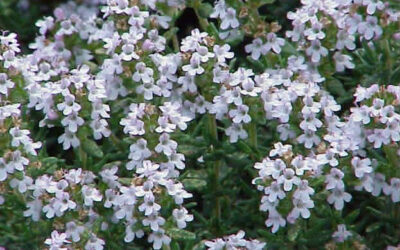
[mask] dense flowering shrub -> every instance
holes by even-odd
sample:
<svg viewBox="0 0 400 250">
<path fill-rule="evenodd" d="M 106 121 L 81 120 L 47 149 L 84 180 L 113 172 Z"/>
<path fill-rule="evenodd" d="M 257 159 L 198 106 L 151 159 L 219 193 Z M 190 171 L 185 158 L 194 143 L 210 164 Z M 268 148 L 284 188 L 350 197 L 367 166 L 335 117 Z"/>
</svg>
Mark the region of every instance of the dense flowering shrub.
<svg viewBox="0 0 400 250">
<path fill-rule="evenodd" d="M 239 1 L 219 0 L 212 3 L 198 0 L 88 0 L 65 3 L 56 8 L 53 14 L 36 21 L 37 35 L 26 54 L 21 52 L 15 33 L 4 31 L 0 37 L 0 214 L 0 244 L 7 248 L 86 249 L 148 249 L 234 249 L 299 248 L 393 248 L 399 244 L 400 159 L 400 107 L 398 28 L 400 14 L 395 3 L 376 0 L 303 0 L 287 12 L 287 22 L 282 26 L 263 9 L 280 7 L 273 1 Z M 194 24 L 185 26 L 184 15 L 189 11 Z"/>
</svg>

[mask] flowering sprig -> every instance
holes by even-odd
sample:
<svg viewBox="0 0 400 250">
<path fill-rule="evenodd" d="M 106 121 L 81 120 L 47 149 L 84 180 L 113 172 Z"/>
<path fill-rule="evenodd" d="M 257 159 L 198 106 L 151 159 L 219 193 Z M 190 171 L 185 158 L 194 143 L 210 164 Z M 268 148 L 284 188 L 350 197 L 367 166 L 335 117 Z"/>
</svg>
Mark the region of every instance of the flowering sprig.
<svg viewBox="0 0 400 250">
<path fill-rule="evenodd" d="M 21 217 L 42 229 L 41 244 L 52 249 L 103 249 L 117 242 L 135 247 L 176 248 L 179 243 L 190 249 L 201 245 L 211 249 L 263 249 L 269 241 L 292 247 L 296 244 L 315 245 L 306 233 L 321 229 L 321 239 L 346 246 L 380 227 L 391 228 L 380 221 L 363 229 L 369 222 L 354 223 L 359 213 L 366 211 L 397 219 L 396 203 L 400 201 L 398 163 L 399 88 L 393 84 L 388 86 L 356 87 L 354 94 L 355 103 L 343 105 L 333 84 L 362 69 L 357 60 L 364 62 L 365 53 L 384 45 L 385 70 L 396 69 L 396 62 L 391 60 L 389 43 L 382 41 L 392 35 L 399 14 L 391 6 L 380 1 L 301 1 L 300 7 L 287 13 L 293 28 L 287 30 L 275 22 L 266 22 L 260 9 L 266 1 L 216 1 L 213 6 L 203 1 L 162 0 L 158 1 L 87 0 L 78 5 L 72 1 L 55 9 L 53 16 L 45 17 L 37 22 L 38 34 L 27 55 L 21 55 L 15 34 L 4 32 L 0 37 L 0 187 L 0 205 L 22 204 Z M 192 8 L 199 26 L 187 31 L 176 31 L 184 12 Z M 243 229 L 235 235 L 216 238 L 253 223 L 255 229 L 245 228 L 247 234 L 261 240 L 245 240 Z M 267 212 L 266 227 L 272 227 L 272 235 L 259 222 L 263 212 Z M 364 197 L 371 197 L 373 205 L 355 204 Z M 384 200 L 388 216 L 371 206 L 381 206 Z M 257 192 L 250 183 L 263 193 L 260 204 Z M 399 241 L 385 236 L 392 246 Z M 311 227 L 304 220 L 318 223 Z M 395 79 L 397 70 L 388 78 Z"/>
</svg>

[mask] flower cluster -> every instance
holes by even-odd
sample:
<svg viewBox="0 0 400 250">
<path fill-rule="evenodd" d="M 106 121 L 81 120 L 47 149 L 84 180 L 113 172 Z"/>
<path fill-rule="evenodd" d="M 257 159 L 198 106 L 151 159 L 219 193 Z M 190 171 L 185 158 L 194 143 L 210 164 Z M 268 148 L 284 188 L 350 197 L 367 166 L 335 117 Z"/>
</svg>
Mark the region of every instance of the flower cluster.
<svg viewBox="0 0 400 250">
<path fill-rule="evenodd" d="M 209 249 L 265 249 L 266 243 L 288 233 L 291 243 L 308 228 L 299 219 L 327 218 L 321 227 L 336 244 L 344 244 L 362 234 L 388 224 L 376 223 L 364 230 L 365 221 L 355 226 L 349 225 L 358 213 L 345 211 L 346 204 L 365 197 L 396 205 L 400 200 L 400 173 L 397 168 L 400 157 L 400 88 L 394 84 L 386 86 L 374 85 L 349 89 L 355 101 L 344 106 L 330 86 L 337 76 L 346 80 L 356 66 L 361 53 L 389 36 L 400 16 L 392 6 L 378 0 L 320 1 L 302 0 L 300 6 L 286 14 L 292 29 L 281 32 L 282 27 L 276 22 L 267 23 L 259 10 L 264 1 L 216 1 L 212 7 L 202 1 L 160 0 L 88 0 L 78 4 L 71 1 L 54 9 L 54 15 L 37 20 L 38 35 L 29 46 L 31 52 L 21 56 L 16 34 L 3 32 L 0 37 L 0 208 L 22 203 L 21 217 L 45 229 L 46 237 L 40 240 L 48 249 L 102 249 L 120 244 L 130 244 L 134 247 L 179 248 L 179 242 L 191 249 L 198 243 Z M 233 210 L 244 211 L 250 204 L 268 216 L 264 224 L 271 228 L 272 234 L 263 227 L 246 231 L 254 240 L 244 240 L 245 230 L 219 239 L 224 229 L 239 230 L 232 217 L 224 218 L 229 202 Z M 182 35 L 176 30 L 184 9 L 194 9 L 199 25 Z M 361 209 L 379 213 L 379 209 L 363 204 Z M 262 192 L 261 203 L 254 205 L 260 198 L 253 187 Z M 400 243 L 387 235 L 388 242 L 393 245 Z M 348 208 L 360 211 L 357 203 Z M 243 50 L 244 58 L 233 52 Z M 230 164 L 243 164 L 239 170 Z M 243 201 L 250 194 L 256 196 Z M 229 197 L 230 192 L 239 197 Z"/>
<path fill-rule="evenodd" d="M 227 236 L 223 238 L 218 238 L 211 241 L 206 241 L 205 244 L 208 248 L 206 249 L 212 250 L 233 249 L 246 249 L 251 250 L 249 249 L 259 250 L 263 249 L 266 245 L 266 243 L 259 242 L 258 240 L 248 240 L 244 239 L 245 234 L 244 231 L 240 231 L 236 234 L 234 234 Z"/>
</svg>

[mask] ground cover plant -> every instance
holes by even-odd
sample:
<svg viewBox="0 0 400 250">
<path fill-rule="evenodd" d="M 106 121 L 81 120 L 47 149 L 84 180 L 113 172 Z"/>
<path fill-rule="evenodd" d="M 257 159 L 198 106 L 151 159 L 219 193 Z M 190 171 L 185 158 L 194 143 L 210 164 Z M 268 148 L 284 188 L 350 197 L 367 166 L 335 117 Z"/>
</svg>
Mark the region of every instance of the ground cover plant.
<svg viewBox="0 0 400 250">
<path fill-rule="evenodd" d="M 400 7 L 397 1 L 363 0 L 314 0 L 291 1 L 256 0 L 239 1 L 233 0 L 94 0 L 62 1 L 41 7 L 34 1 L 0 1 L 0 209 L 0 247 L 7 249 L 329 249 L 397 249 L 400 245 Z M 14 22 L 12 17 L 21 18 L 30 11 L 23 23 Z"/>
</svg>

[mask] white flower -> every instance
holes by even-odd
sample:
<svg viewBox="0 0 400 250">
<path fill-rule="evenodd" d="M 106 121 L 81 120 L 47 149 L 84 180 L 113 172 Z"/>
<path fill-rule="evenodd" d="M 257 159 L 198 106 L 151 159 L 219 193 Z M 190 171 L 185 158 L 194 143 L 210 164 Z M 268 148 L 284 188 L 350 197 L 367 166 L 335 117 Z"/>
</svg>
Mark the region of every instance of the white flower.
<svg viewBox="0 0 400 250">
<path fill-rule="evenodd" d="M 246 53 L 251 53 L 251 55 L 252 59 L 257 60 L 259 59 L 261 55 L 267 55 L 265 54 L 269 51 L 268 50 L 266 46 L 260 38 L 257 38 L 253 40 L 251 44 L 246 45 L 245 48 Z"/>
<path fill-rule="evenodd" d="M 104 48 L 108 49 L 107 50 L 107 54 L 113 54 L 116 48 L 121 42 L 120 35 L 119 36 L 118 32 L 114 32 L 114 34 L 110 37 L 103 38 L 104 43 L 105 41 Z"/>
<path fill-rule="evenodd" d="M 169 161 L 170 164 L 171 162 L 174 166 L 175 167 L 179 169 L 184 169 L 185 167 L 184 160 L 185 162 L 185 156 L 182 154 L 174 152 L 169 156 L 167 157 Z"/>
<path fill-rule="evenodd" d="M 42 202 L 39 198 L 35 199 L 35 200 L 27 202 L 26 206 L 28 207 L 28 210 L 25 210 L 23 214 L 24 214 L 25 217 L 32 217 L 32 220 L 35 221 L 39 221 L 42 209 Z"/>
<path fill-rule="evenodd" d="M 388 131 L 384 129 L 374 129 L 373 131 L 367 138 L 369 142 L 373 143 L 374 148 L 381 148 L 383 143 L 385 145 L 386 145 L 390 143 L 390 134 L 387 133 Z"/>
<path fill-rule="evenodd" d="M 292 150 L 292 145 L 284 145 L 280 142 L 274 144 L 274 149 L 271 150 L 269 154 L 270 157 L 273 157 L 277 155 L 280 157 L 281 157 L 287 152 L 291 152 Z"/>
<path fill-rule="evenodd" d="M 161 116 L 158 118 L 158 122 L 159 126 L 154 130 L 158 133 L 169 133 L 173 132 L 176 128 L 176 125 L 171 123 L 169 123 L 169 120 L 167 116 Z"/>
<path fill-rule="evenodd" d="M 28 189 L 29 186 L 32 185 L 33 181 L 31 177 L 27 176 L 24 176 L 22 180 L 15 179 L 15 178 L 10 181 L 10 183 L 9 183 L 12 188 L 14 188 L 18 187 L 18 191 L 21 193 L 25 193 Z"/>
<path fill-rule="evenodd" d="M 148 240 L 149 243 L 153 243 L 153 248 L 156 249 L 161 249 L 161 248 L 163 244 L 168 245 L 170 244 L 171 240 L 167 235 L 165 235 L 164 230 L 160 228 L 158 231 L 153 232 L 149 235 Z"/>
<path fill-rule="evenodd" d="M 237 139 L 246 139 L 248 136 L 247 132 L 243 128 L 242 124 L 234 123 L 232 123 L 225 131 L 226 135 L 229 136 L 229 140 L 231 143 L 235 143 L 239 140 Z"/>
<path fill-rule="evenodd" d="M 390 182 L 390 186 L 386 184 L 383 189 L 383 190 L 386 195 L 390 195 L 393 202 L 395 202 L 395 203 L 400 201 L 400 179 L 398 178 L 391 178 Z"/>
<path fill-rule="evenodd" d="M 133 59 L 138 60 L 140 58 L 135 52 L 135 46 L 133 44 L 129 43 L 122 45 L 122 51 L 121 56 L 120 54 L 122 60 L 127 61 L 131 61 Z"/>
<path fill-rule="evenodd" d="M 221 18 L 225 16 L 226 14 L 226 5 L 224 0 L 218 0 L 214 5 L 213 11 L 210 15 L 211 18 L 216 18 L 220 17 Z"/>
<path fill-rule="evenodd" d="M 186 222 L 194 221 L 193 220 L 193 215 L 188 214 L 188 211 L 186 210 L 187 209 L 183 207 L 180 209 L 174 209 L 172 214 L 173 214 L 175 220 L 179 229 L 180 227 L 181 229 L 186 227 Z"/>
<path fill-rule="evenodd" d="M 354 69 L 355 65 L 351 62 L 352 60 L 352 58 L 348 55 L 343 54 L 340 52 L 336 52 L 333 57 L 335 61 L 336 65 L 336 71 L 339 72 L 343 72 L 346 68 L 350 69 Z"/>
<path fill-rule="evenodd" d="M 277 36 L 275 33 L 271 32 L 267 34 L 267 41 L 265 44 L 265 48 L 268 53 L 271 50 L 277 54 L 279 54 L 281 51 L 281 47 L 285 44 L 285 40 L 282 38 L 277 37 Z"/>
<path fill-rule="evenodd" d="M 205 46 L 197 46 L 196 51 L 192 56 L 195 54 L 199 55 L 200 59 L 200 61 L 204 63 L 209 61 L 209 59 L 214 57 L 214 53 L 208 51 L 208 48 Z"/>
<path fill-rule="evenodd" d="M 269 201 L 272 202 L 274 202 L 278 200 L 279 199 L 281 200 L 286 197 L 286 196 L 285 192 L 281 189 L 281 185 L 276 181 L 273 181 L 269 186 L 265 188 L 264 192 L 267 196 Z"/>
<path fill-rule="evenodd" d="M 84 124 L 84 120 L 80 117 L 79 117 L 77 113 L 73 111 L 67 116 L 61 120 L 61 124 L 72 133 L 76 133 L 78 129 L 78 126 L 82 126 Z"/>
<path fill-rule="evenodd" d="M 321 40 L 325 38 L 325 34 L 322 30 L 323 26 L 324 25 L 320 22 L 317 21 L 313 23 L 311 28 L 306 29 L 304 32 L 304 35 L 308 38 L 306 39 L 312 41 L 317 39 Z"/>
<path fill-rule="evenodd" d="M 314 131 L 308 129 L 304 131 L 304 134 L 300 135 L 297 139 L 298 142 L 304 144 L 305 147 L 309 149 L 312 148 L 313 145 L 318 145 L 321 141 L 321 139 L 316 135 Z"/>
<path fill-rule="evenodd" d="M 318 119 L 316 117 L 315 113 L 311 112 L 304 112 L 303 115 L 304 120 L 300 122 L 300 128 L 305 131 L 317 131 L 317 128 L 319 128 L 323 125 L 321 121 Z"/>
<path fill-rule="evenodd" d="M 207 246 L 208 248 L 208 250 L 223 250 L 225 248 L 226 244 L 224 240 L 220 239 L 215 239 L 217 240 L 209 241 L 205 241 L 206 248 Z"/>
<path fill-rule="evenodd" d="M 306 49 L 306 54 L 311 57 L 311 61 L 314 63 L 316 63 L 320 62 L 321 56 L 323 57 L 328 55 L 328 50 L 324 47 L 321 44 L 319 40 L 314 40 L 312 41 L 311 42 L 311 46 Z"/>
<path fill-rule="evenodd" d="M 305 219 L 309 218 L 310 217 L 310 213 L 309 208 L 313 208 L 314 206 L 314 202 L 311 200 L 302 200 L 294 198 L 293 201 L 294 208 L 291 211 L 288 216 L 288 220 L 291 221 L 293 220 L 294 222 L 300 216 Z"/>
<path fill-rule="evenodd" d="M 325 153 L 321 154 L 318 154 L 317 157 L 318 162 L 322 164 L 327 164 L 328 162 L 330 166 L 334 167 L 338 165 L 339 163 L 337 159 L 335 157 L 336 154 L 334 150 L 330 149 L 328 149 Z"/>
<path fill-rule="evenodd" d="M 69 221 L 71 222 L 66 223 L 66 234 L 68 238 L 72 238 L 72 241 L 75 242 L 79 242 L 80 240 L 80 235 L 84 232 L 85 228 L 86 227 L 78 225 L 73 221 Z"/>
<path fill-rule="evenodd" d="M 344 189 L 344 183 L 342 180 L 344 176 L 344 173 L 340 170 L 336 168 L 332 168 L 329 174 L 326 175 L 325 183 L 327 183 L 326 188 L 328 190 L 337 188 L 342 189 Z"/>
<path fill-rule="evenodd" d="M 0 73 L 0 93 L 3 94 L 7 96 L 8 94 L 8 89 L 9 89 L 13 88 L 15 84 L 10 80 L 9 81 L 8 77 L 6 73 Z"/>
<path fill-rule="evenodd" d="M 44 19 L 38 20 L 35 24 L 38 28 L 39 26 L 39 33 L 43 35 L 45 35 L 47 31 L 52 29 L 54 26 L 54 18 L 50 16 L 46 17 L 42 18 Z"/>
<path fill-rule="evenodd" d="M 78 138 L 76 137 L 75 133 L 72 132 L 66 128 L 65 131 L 65 133 L 58 137 L 58 143 L 63 144 L 63 148 L 64 150 L 68 150 L 71 146 L 74 148 L 78 147 L 80 144 L 80 142 Z"/>
<path fill-rule="evenodd" d="M 385 4 L 382 1 L 378 0 L 363 0 L 362 2 L 364 6 L 367 6 L 367 12 L 369 15 L 373 15 L 376 11 L 377 9 L 379 10 L 383 10 L 385 8 Z"/>
<path fill-rule="evenodd" d="M 383 133 L 385 137 L 389 137 L 392 141 L 396 142 L 400 141 L 400 128 L 399 121 L 393 121 L 387 123 L 387 127 L 384 129 Z"/>
<path fill-rule="evenodd" d="M 144 212 L 145 215 L 148 216 L 151 214 L 158 212 L 161 208 L 161 207 L 159 204 L 155 203 L 155 199 L 154 195 L 150 193 L 150 194 L 144 196 L 144 202 L 138 207 L 139 211 Z"/>
<path fill-rule="evenodd" d="M 279 184 L 283 184 L 284 189 L 285 191 L 289 191 L 292 190 L 293 184 L 298 185 L 300 184 L 300 178 L 296 176 L 294 170 L 290 168 L 287 168 L 283 170 L 283 174 L 277 179 L 277 183 Z"/>
<path fill-rule="evenodd" d="M 274 233 L 276 233 L 280 227 L 284 227 L 286 224 L 286 220 L 280 215 L 278 211 L 274 209 L 269 211 L 268 218 L 265 222 L 265 224 L 267 227 L 271 227 L 272 226 L 271 232 Z"/>
<path fill-rule="evenodd" d="M 301 180 L 301 181 L 298 186 L 298 187 L 294 193 L 293 196 L 293 198 L 304 200 L 309 200 L 311 195 L 312 195 L 315 193 L 314 189 L 309 186 L 307 180 Z"/>
<path fill-rule="evenodd" d="M 102 200 L 102 196 L 99 191 L 95 188 L 84 185 L 81 190 L 83 198 L 84 198 L 84 205 L 89 206 L 93 206 L 93 201 L 100 201 Z"/>
<path fill-rule="evenodd" d="M 198 53 L 194 53 L 196 54 L 193 54 L 190 60 L 190 64 L 188 65 L 184 65 L 182 68 L 182 70 L 188 72 L 189 75 L 194 76 L 197 74 L 201 74 L 204 73 L 205 69 L 201 67 L 201 57 Z"/>
<path fill-rule="evenodd" d="M 160 226 L 164 225 L 165 221 L 165 219 L 157 214 L 158 213 L 152 213 L 143 219 L 142 223 L 144 226 L 148 226 L 150 225 L 151 230 L 154 231 L 158 231 L 160 228 Z"/>
<path fill-rule="evenodd" d="M 383 174 L 377 173 L 375 174 L 373 174 L 373 186 L 372 195 L 375 196 L 379 196 L 381 193 L 384 187 L 387 185 L 385 181 L 385 176 Z"/>
<path fill-rule="evenodd" d="M 337 242 L 341 243 L 345 241 L 350 237 L 352 236 L 352 233 L 346 229 L 346 225 L 344 224 L 339 224 L 337 229 L 338 230 L 333 233 L 332 238 Z"/>
<path fill-rule="evenodd" d="M 136 82 L 142 81 L 144 83 L 149 83 L 154 81 L 153 76 L 153 69 L 145 66 L 147 65 L 142 62 L 138 62 L 135 67 L 136 71 L 135 72 L 132 76 L 132 80 L 133 80 Z"/>
<path fill-rule="evenodd" d="M 367 16 L 365 22 L 361 22 L 358 26 L 358 32 L 363 35 L 363 36 L 366 40 L 370 40 L 375 37 L 379 37 L 381 36 L 383 32 L 382 29 L 378 23 L 378 21 L 377 17 L 373 16 Z"/>
<path fill-rule="evenodd" d="M 67 239 L 66 241 L 67 235 L 64 233 L 58 233 L 55 229 L 51 234 L 51 238 L 46 239 L 44 243 L 50 247 L 50 250 L 64 250 L 68 249 L 62 246 L 66 243 L 70 243 Z"/>
<path fill-rule="evenodd" d="M 136 238 L 134 237 L 141 238 L 144 236 L 144 231 L 140 229 L 134 232 L 132 229 L 132 226 L 136 221 L 134 218 L 133 221 L 128 224 L 125 229 L 125 234 L 124 241 L 128 243 L 129 242 L 131 242 Z"/>
<path fill-rule="evenodd" d="M 12 173 L 14 169 L 19 171 L 23 171 L 24 170 L 24 166 L 26 166 L 29 164 L 29 160 L 27 158 L 23 157 L 20 151 L 19 150 L 15 150 L 17 151 L 12 152 L 10 156 L 11 158 L 9 162 L 7 162 L 7 167 L 6 167 L 10 173 Z"/>
<path fill-rule="evenodd" d="M 351 161 L 352 166 L 354 167 L 355 175 L 357 178 L 361 178 L 367 173 L 372 173 L 373 170 L 371 166 L 371 161 L 369 158 L 363 159 L 362 160 L 358 157 L 353 157 Z"/>
<path fill-rule="evenodd" d="M 363 124 L 368 124 L 370 121 L 370 109 L 368 106 L 364 105 L 363 105 L 359 108 L 355 107 L 350 109 L 351 111 L 351 115 L 350 117 L 356 122 L 361 122 L 361 120 Z"/>
<path fill-rule="evenodd" d="M 65 116 L 66 114 L 66 116 L 72 113 L 73 112 L 78 113 L 81 108 L 81 106 L 77 103 L 75 101 L 75 96 L 74 96 L 70 94 L 66 94 L 64 97 L 64 102 L 57 104 L 57 106 L 58 110 L 62 111 Z"/>
<path fill-rule="evenodd" d="M 230 46 L 227 44 L 225 44 L 221 46 L 219 45 L 214 45 L 213 50 L 219 64 L 221 65 L 225 65 L 226 59 L 231 59 L 234 57 L 234 53 L 232 52 L 230 52 Z"/>
<path fill-rule="evenodd" d="M 63 21 L 60 24 L 60 28 L 57 32 L 56 35 L 61 36 L 66 35 L 70 35 L 76 32 L 77 31 L 75 27 L 73 25 L 71 21 L 71 20 L 68 19 Z"/>
<path fill-rule="evenodd" d="M 155 151 L 159 153 L 163 152 L 166 156 L 170 156 L 171 155 L 173 151 L 175 151 L 177 147 L 177 143 L 173 140 L 171 140 L 169 135 L 167 133 L 163 133 L 159 138 L 159 144 L 155 147 Z"/>
<path fill-rule="evenodd" d="M 93 132 L 93 136 L 95 140 L 99 140 L 103 137 L 108 137 L 111 135 L 111 131 L 107 128 L 108 124 L 106 120 L 104 119 L 95 119 L 97 120 L 93 120 L 90 124 L 91 129 L 92 127 Z"/>
<path fill-rule="evenodd" d="M 31 140 L 28 135 L 30 134 L 30 131 L 28 130 L 22 130 L 18 127 L 12 127 L 9 132 L 12 137 L 11 145 L 14 147 L 18 147 L 21 144 L 26 145 L 30 143 L 31 141 Z"/>
<path fill-rule="evenodd" d="M 345 48 L 345 47 L 349 50 L 353 50 L 356 48 L 355 43 L 355 39 L 354 35 L 350 35 L 349 33 L 344 30 L 339 30 L 337 34 L 337 38 L 336 47 L 338 50 L 341 50 Z"/>
<path fill-rule="evenodd" d="M 239 105 L 238 104 L 237 109 L 231 110 L 230 109 L 229 114 L 232 118 L 232 121 L 235 123 L 249 123 L 251 120 L 251 118 L 247 113 L 249 109 L 249 107 L 245 105 Z"/>
<path fill-rule="evenodd" d="M 272 210 L 276 210 L 276 208 L 278 205 L 279 201 L 271 202 L 269 201 L 267 196 L 263 196 L 261 200 L 260 211 L 266 211 L 271 212 Z"/>
<path fill-rule="evenodd" d="M 135 173 L 140 174 L 140 178 L 141 177 L 145 176 L 148 177 L 154 174 L 155 172 L 159 167 L 159 165 L 157 164 L 152 163 L 150 160 L 145 160 L 144 162 L 143 160 L 142 166 L 138 166 Z"/>
<path fill-rule="evenodd" d="M 332 193 L 328 196 L 327 200 L 329 204 L 334 204 L 335 209 L 338 210 L 342 210 L 344 206 L 344 202 L 350 202 L 350 201 L 352 198 L 352 196 L 348 193 L 344 191 L 344 188 L 336 187 L 333 190 L 332 188 Z"/>
<path fill-rule="evenodd" d="M 97 237 L 96 235 L 92 234 L 89 239 L 85 245 L 85 250 L 100 250 L 104 249 L 105 241 Z"/>
<path fill-rule="evenodd" d="M 260 169 L 259 175 L 262 177 L 272 176 L 272 178 L 277 179 L 281 176 L 281 172 L 285 169 L 286 169 L 286 164 L 281 159 L 271 160 L 269 158 L 265 158 L 262 163 L 256 163 L 254 167 L 257 169 Z M 290 170 L 289 173 L 290 175 Z M 284 180 L 283 178 L 282 181 Z"/>
<path fill-rule="evenodd" d="M 225 16 L 224 14 L 221 18 L 222 20 L 221 25 L 221 29 L 225 30 L 229 28 L 230 27 L 234 29 L 239 27 L 239 22 L 236 17 L 236 10 L 232 8 L 228 8 L 226 11 Z"/>
<path fill-rule="evenodd" d="M 118 175 L 115 174 L 118 172 L 118 166 L 113 166 L 111 169 L 107 168 L 103 170 L 100 172 L 100 176 L 102 177 L 103 182 L 107 183 L 109 187 L 114 188 L 120 186 L 119 182 L 118 181 Z"/>
</svg>

